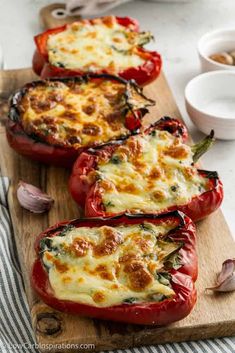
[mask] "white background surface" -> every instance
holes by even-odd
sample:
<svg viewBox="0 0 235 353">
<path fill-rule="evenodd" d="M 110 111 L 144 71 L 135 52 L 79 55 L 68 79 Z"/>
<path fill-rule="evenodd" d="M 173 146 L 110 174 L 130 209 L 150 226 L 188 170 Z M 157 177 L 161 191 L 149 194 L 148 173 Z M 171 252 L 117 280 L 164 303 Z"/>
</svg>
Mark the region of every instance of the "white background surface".
<svg viewBox="0 0 235 353">
<path fill-rule="evenodd" d="M 151 30 L 157 41 L 151 45 L 151 49 L 156 49 L 162 54 L 164 65 L 164 70 L 173 91 L 174 95 L 188 127 L 195 140 L 201 139 L 204 135 L 197 131 L 190 121 L 185 111 L 184 100 L 184 88 L 189 80 L 201 72 L 196 48 L 198 40 L 205 32 L 222 27 L 235 27 L 235 0 L 196 0 L 185 3 L 153 2 L 135 0 L 134 2 L 127 3 L 113 10 L 114 14 L 121 16 L 132 16 L 138 19 L 142 29 Z M 3 49 L 4 61 L 4 68 L 9 69 L 27 67 L 31 66 L 31 60 L 34 49 L 33 36 L 41 31 L 38 19 L 38 10 L 52 1 L 40 0 L 0 0 L 0 43 Z M 203 158 L 203 163 L 207 170 L 218 170 L 224 185 L 225 196 L 222 209 L 233 234 L 235 236 L 235 141 L 217 141 L 216 145 Z"/>
</svg>

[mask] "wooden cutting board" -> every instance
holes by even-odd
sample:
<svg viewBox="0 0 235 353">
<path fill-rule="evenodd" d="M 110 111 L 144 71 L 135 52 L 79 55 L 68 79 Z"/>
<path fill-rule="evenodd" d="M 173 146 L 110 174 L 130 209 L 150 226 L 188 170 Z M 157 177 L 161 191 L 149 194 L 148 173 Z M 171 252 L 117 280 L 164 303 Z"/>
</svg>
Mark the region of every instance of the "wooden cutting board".
<svg viewBox="0 0 235 353">
<path fill-rule="evenodd" d="M 74 218 L 79 215 L 77 207 L 68 194 L 67 183 L 69 171 L 53 167 L 47 167 L 28 160 L 18 155 L 9 148 L 5 136 L 4 126 L 5 102 L 9 95 L 17 88 L 35 77 L 29 68 L 22 70 L 12 70 L 0 72 L 0 92 L 2 116 L 2 124 L 0 128 L 0 166 L 2 175 L 10 177 L 11 183 L 8 198 L 20 262 L 34 330 L 38 343 L 43 344 L 93 344 L 96 351 L 126 348 L 144 345 L 235 335 L 235 293 L 217 294 L 206 293 L 205 288 L 212 285 L 223 261 L 228 258 L 235 256 L 235 246 L 228 227 L 220 210 L 197 224 L 199 263 L 199 278 L 197 282 L 198 296 L 198 301 L 193 311 L 188 317 L 181 321 L 165 327 L 149 327 L 128 325 L 101 321 L 64 314 L 51 309 L 39 300 L 31 288 L 29 278 L 31 266 L 35 256 L 33 246 L 35 236 L 47 227 L 61 220 Z M 16 199 L 16 187 L 20 179 L 42 188 L 56 200 L 54 207 L 48 214 L 36 215 L 22 209 Z M 153 121 L 164 115 L 180 118 L 180 114 L 166 81 L 162 73 L 159 79 L 145 89 L 146 94 L 157 100 L 157 105 L 152 110 L 146 120 Z M 55 346 L 50 352 L 74 352 L 79 350 L 73 349 L 59 348 Z"/>
</svg>

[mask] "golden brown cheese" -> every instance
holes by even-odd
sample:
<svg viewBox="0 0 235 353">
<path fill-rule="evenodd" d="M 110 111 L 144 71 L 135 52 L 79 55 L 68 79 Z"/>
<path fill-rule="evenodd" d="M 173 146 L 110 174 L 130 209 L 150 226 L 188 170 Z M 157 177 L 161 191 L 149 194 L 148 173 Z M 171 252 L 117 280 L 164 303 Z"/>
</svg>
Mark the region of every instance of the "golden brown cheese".
<svg viewBox="0 0 235 353">
<path fill-rule="evenodd" d="M 88 250 L 91 245 L 89 242 L 84 239 L 77 237 L 79 238 L 75 238 L 72 243 L 67 249 L 66 247 L 66 251 L 70 252 L 73 255 L 78 257 L 82 257 L 86 255 Z"/>
<path fill-rule="evenodd" d="M 160 131 L 156 130 L 153 134 L 145 135 L 146 134 L 129 137 L 121 146 L 118 146 L 109 160 L 100 160 L 96 170 L 100 177 L 96 182 L 98 185 L 106 212 L 117 213 L 125 211 L 136 212 L 146 212 L 151 213 L 157 211 L 162 211 L 174 205 L 182 205 L 188 203 L 194 196 L 198 195 L 207 190 L 209 184 L 207 179 L 199 174 L 196 168 L 193 164 L 193 153 L 190 146 L 184 144 L 180 138 L 177 138 L 165 131 Z"/>
<path fill-rule="evenodd" d="M 42 261 L 48 272 L 49 280 L 55 296 L 60 299 L 75 301 L 86 304 L 105 307 L 133 301 L 139 302 L 154 301 L 174 296 L 170 282 L 164 283 L 159 280 L 158 273 L 166 273 L 165 262 L 183 245 L 173 242 L 167 238 L 168 232 L 177 226 L 166 222 L 158 225 L 147 222 L 131 225 L 126 225 L 94 227 L 68 228 L 60 235 L 50 238 L 43 239 L 41 243 Z"/>
<path fill-rule="evenodd" d="M 20 107 L 21 120 L 24 130 L 27 134 L 32 135 L 49 144 L 65 147 L 71 147 L 78 149 L 84 146 L 89 146 L 103 143 L 129 134 L 129 130 L 125 126 L 125 119 L 129 112 L 127 105 L 126 99 L 124 95 L 127 89 L 130 95 L 134 94 L 136 105 L 144 105 L 146 102 L 141 95 L 136 93 L 134 88 L 126 85 L 122 82 L 106 80 L 93 80 L 79 82 L 71 80 L 66 82 L 58 81 L 45 81 L 29 88 L 21 100 Z"/>
<path fill-rule="evenodd" d="M 108 227 L 104 227 L 103 230 L 103 240 L 97 245 L 93 248 L 94 256 L 100 257 L 101 256 L 109 255 L 115 252 L 119 244 L 123 243 L 123 238 L 121 234 L 112 228 Z"/>
<path fill-rule="evenodd" d="M 70 69 L 77 69 L 89 72 L 96 72 L 105 69 L 110 73 L 116 74 L 121 71 L 127 68 L 140 66 L 145 62 L 137 48 L 150 41 L 152 37 L 149 32 L 136 32 L 129 28 L 120 25 L 114 16 L 110 16 L 105 18 L 92 20 L 92 24 L 87 21 L 79 21 L 67 26 L 65 30 L 59 33 L 50 35 L 47 41 L 47 46 L 49 62 L 55 66 Z"/>
</svg>

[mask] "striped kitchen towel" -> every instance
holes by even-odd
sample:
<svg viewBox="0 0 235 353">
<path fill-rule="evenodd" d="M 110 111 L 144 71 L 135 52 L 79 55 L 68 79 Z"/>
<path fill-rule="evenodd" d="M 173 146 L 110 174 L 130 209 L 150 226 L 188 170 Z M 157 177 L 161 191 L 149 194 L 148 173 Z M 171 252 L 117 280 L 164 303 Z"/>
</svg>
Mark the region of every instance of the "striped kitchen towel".
<svg viewBox="0 0 235 353">
<path fill-rule="evenodd" d="M 10 216 L 7 207 L 7 200 L 6 196 L 9 185 L 9 179 L 1 176 L 0 181 L 0 275 L 0 352 L 3 353 L 23 352 L 28 353 L 38 353 L 37 345 L 35 342 L 33 332 L 31 325 L 29 310 L 27 303 L 16 250 Z M 235 337 L 191 342 L 174 343 L 161 345 L 129 349 L 122 351 L 118 350 L 117 353 L 127 352 L 128 353 L 235 353 Z"/>
</svg>

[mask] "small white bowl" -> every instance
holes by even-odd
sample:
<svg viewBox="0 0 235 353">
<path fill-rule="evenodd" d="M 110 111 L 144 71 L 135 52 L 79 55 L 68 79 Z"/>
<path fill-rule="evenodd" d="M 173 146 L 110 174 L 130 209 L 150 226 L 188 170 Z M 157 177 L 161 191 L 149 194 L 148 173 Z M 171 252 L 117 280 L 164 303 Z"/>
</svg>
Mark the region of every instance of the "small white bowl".
<svg viewBox="0 0 235 353">
<path fill-rule="evenodd" d="M 229 71 L 214 71 L 199 75 L 190 81 L 185 88 L 185 102 L 187 111 L 194 124 L 205 134 L 209 134 L 212 129 L 215 131 L 215 137 L 219 139 L 228 140 L 235 139 L 235 72 Z"/>
<path fill-rule="evenodd" d="M 207 33 L 203 36 L 201 38 L 198 43 L 198 52 L 201 63 L 201 68 L 202 72 L 212 71 L 217 70 L 228 70 L 235 71 L 235 66 L 222 64 L 210 59 L 209 56 L 216 53 L 225 52 L 230 52 L 235 50 L 235 28 L 231 29 L 223 29 L 217 30 Z"/>
</svg>

